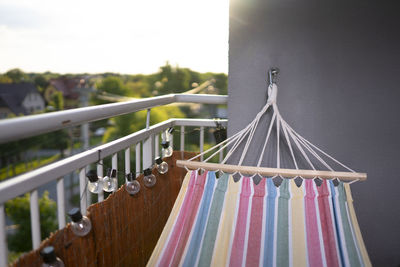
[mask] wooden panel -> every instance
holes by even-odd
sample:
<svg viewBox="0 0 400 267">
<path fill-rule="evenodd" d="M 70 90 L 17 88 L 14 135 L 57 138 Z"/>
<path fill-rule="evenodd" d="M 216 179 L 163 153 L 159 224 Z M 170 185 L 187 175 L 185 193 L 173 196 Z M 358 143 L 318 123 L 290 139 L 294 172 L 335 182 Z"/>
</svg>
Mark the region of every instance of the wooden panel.
<svg viewBox="0 0 400 267">
<path fill-rule="evenodd" d="M 153 173 L 157 178 L 157 184 L 152 188 L 146 188 L 142 182 L 142 174 L 138 178 L 142 188 L 136 196 L 130 196 L 123 186 L 104 201 L 89 206 L 87 216 L 91 219 L 93 228 L 91 232 L 85 237 L 76 237 L 72 232 L 69 224 L 63 229 L 57 231 L 41 243 L 40 249 L 29 252 L 18 259 L 12 266 L 40 266 L 41 262 L 39 251 L 44 247 L 50 245 L 54 246 L 58 257 L 62 259 L 67 266 L 145 266 L 155 246 L 167 220 L 181 186 L 186 170 L 176 166 L 176 159 L 187 159 L 194 156 L 194 153 L 188 153 L 174 152 L 173 156 L 164 160 L 169 164 L 169 172 L 161 176 L 154 168 Z"/>
</svg>

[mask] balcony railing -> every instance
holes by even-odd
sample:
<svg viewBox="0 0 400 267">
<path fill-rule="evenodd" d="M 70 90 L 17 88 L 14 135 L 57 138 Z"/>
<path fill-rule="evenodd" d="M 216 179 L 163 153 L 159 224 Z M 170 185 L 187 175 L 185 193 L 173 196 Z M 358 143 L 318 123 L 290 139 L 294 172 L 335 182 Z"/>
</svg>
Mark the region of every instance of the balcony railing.
<svg viewBox="0 0 400 267">
<path fill-rule="evenodd" d="M 145 169 L 152 166 L 154 157 L 159 156 L 159 136 L 170 127 L 180 127 L 180 150 L 185 151 L 185 127 L 194 126 L 200 128 L 199 148 L 202 153 L 204 144 L 204 127 L 216 127 L 216 122 L 211 119 L 170 119 L 152 126 L 149 125 L 150 119 L 150 109 L 157 106 L 179 103 L 227 104 L 227 96 L 209 95 L 173 94 L 151 98 L 82 108 L 0 121 L 0 143 L 3 143 L 37 135 L 69 127 L 143 110 L 147 110 L 146 128 L 108 143 L 96 147 L 43 167 L 18 176 L 0 183 L 0 267 L 7 266 L 7 252 L 5 202 L 26 193 L 30 193 L 30 207 L 32 242 L 33 248 L 37 250 L 41 241 L 38 196 L 38 188 L 52 181 L 56 181 L 57 209 L 57 216 L 59 229 L 64 228 L 66 224 L 65 215 L 64 176 L 75 171 L 79 172 L 80 206 L 83 214 L 86 213 L 88 202 L 86 184 L 86 168 L 91 164 L 97 164 L 97 170 L 98 176 L 103 177 L 103 170 L 102 159 L 111 156 L 112 168 L 117 170 L 118 164 L 117 152 L 124 151 L 125 171 L 126 175 L 131 172 L 130 148 L 135 147 L 135 154 L 136 170 Z M 102 201 L 104 197 L 102 192 L 98 194 L 98 201 Z M 221 124 L 226 126 L 227 120 L 219 120 Z"/>
</svg>

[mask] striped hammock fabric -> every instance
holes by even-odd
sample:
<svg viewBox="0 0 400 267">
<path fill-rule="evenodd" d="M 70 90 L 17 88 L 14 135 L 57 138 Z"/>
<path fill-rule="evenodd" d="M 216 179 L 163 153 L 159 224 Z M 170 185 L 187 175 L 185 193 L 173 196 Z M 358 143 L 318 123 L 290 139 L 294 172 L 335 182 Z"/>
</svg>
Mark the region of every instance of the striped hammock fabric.
<svg viewBox="0 0 400 267">
<path fill-rule="evenodd" d="M 363 242 L 354 209 L 349 185 L 341 182 L 336 187 L 331 181 L 323 180 L 321 186 L 317 186 L 313 180 L 305 179 L 299 188 L 293 180 L 284 179 L 279 187 L 275 186 L 272 179 L 264 179 L 257 185 L 248 177 L 242 177 L 237 183 L 229 174 L 223 174 L 220 178 L 216 178 L 215 172 L 205 172 L 199 175 L 196 170 L 187 173 L 181 189 L 169 218 L 147 266 L 372 266 Z"/>
</svg>

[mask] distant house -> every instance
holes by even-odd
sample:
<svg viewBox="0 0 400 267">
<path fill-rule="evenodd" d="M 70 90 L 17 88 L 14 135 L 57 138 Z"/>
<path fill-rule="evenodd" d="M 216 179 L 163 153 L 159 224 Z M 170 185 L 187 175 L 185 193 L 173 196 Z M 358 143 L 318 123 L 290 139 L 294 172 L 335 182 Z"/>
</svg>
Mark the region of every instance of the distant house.
<svg viewBox="0 0 400 267">
<path fill-rule="evenodd" d="M 34 85 L 30 83 L 0 83 L 0 119 L 7 118 L 10 114 L 21 115 L 21 114 L 26 115 L 32 114 L 36 112 L 44 110 L 45 106 L 45 102 L 43 98 Z"/>
<path fill-rule="evenodd" d="M 46 100 L 50 99 L 54 91 L 58 91 L 62 93 L 64 98 L 64 108 L 66 109 L 79 107 L 80 103 L 79 101 L 80 99 L 81 93 L 80 89 L 90 86 L 85 78 L 59 77 L 60 78 L 50 79 L 50 84 L 45 93 Z"/>
<path fill-rule="evenodd" d="M 73 78 L 61 77 L 54 79 L 50 79 L 49 84 L 50 82 L 50 86 L 52 86 L 57 90 L 61 92 L 62 92 L 64 98 L 69 99 L 78 100 L 79 98 L 79 93 L 76 89 L 80 83 L 81 79 L 79 78 Z"/>
</svg>

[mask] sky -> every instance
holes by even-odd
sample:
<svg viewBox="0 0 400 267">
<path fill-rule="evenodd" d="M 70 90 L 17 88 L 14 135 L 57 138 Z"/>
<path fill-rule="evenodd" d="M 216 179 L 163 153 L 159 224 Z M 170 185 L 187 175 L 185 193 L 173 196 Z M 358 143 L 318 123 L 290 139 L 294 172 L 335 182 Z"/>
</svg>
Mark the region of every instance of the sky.
<svg viewBox="0 0 400 267">
<path fill-rule="evenodd" d="M 142 73 L 146 74 L 155 72 L 168 61 L 172 65 L 177 65 L 201 72 L 228 72 L 228 32 L 229 0 L 115 0 L 109 1 L 95 0 L 0 0 L 0 74 L 12 68 L 19 68 L 27 72 L 90 73 L 114 72 L 128 74 Z"/>
</svg>

